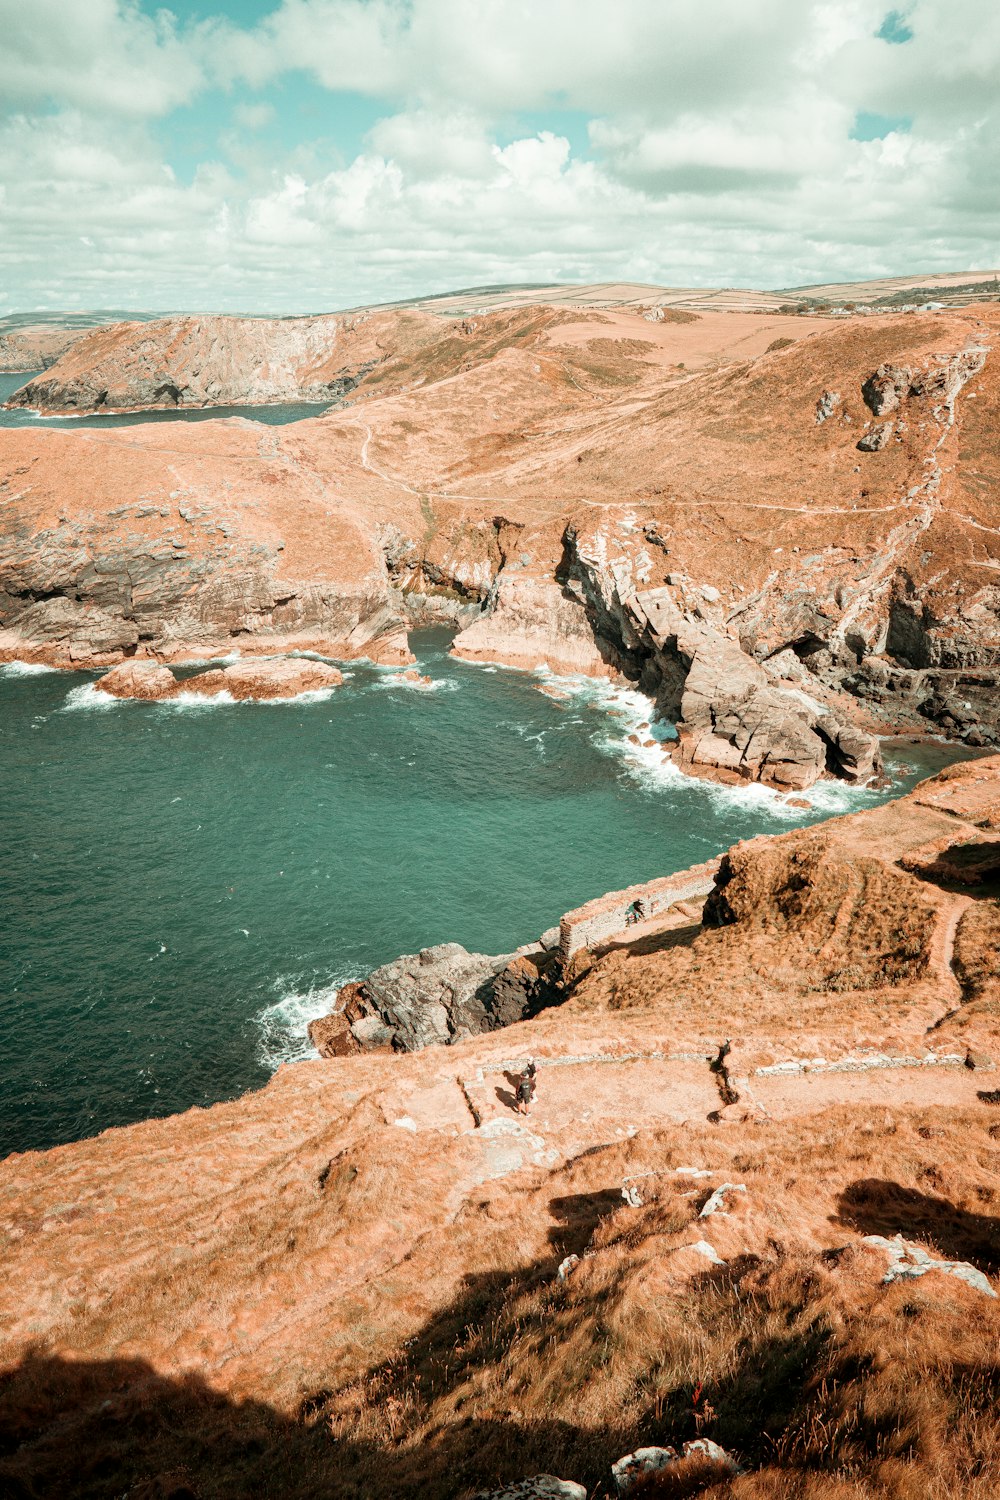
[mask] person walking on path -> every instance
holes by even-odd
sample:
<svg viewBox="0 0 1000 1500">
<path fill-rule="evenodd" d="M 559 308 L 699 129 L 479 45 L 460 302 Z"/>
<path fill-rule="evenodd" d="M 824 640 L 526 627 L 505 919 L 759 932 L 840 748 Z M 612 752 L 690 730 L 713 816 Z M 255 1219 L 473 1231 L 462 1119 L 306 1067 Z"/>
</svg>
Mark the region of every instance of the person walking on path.
<svg viewBox="0 0 1000 1500">
<path fill-rule="evenodd" d="M 526 1065 L 521 1074 L 517 1088 L 517 1109 L 519 1114 L 527 1115 L 534 1092 L 536 1080 L 536 1067 L 533 1059 L 529 1058 Z"/>
</svg>

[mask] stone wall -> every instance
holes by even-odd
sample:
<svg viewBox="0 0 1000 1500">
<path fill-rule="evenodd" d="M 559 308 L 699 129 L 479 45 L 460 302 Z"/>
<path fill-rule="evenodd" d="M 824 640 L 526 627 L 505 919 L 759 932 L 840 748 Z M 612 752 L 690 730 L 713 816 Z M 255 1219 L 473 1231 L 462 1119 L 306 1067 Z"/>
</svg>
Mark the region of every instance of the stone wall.
<svg viewBox="0 0 1000 1500">
<path fill-rule="evenodd" d="M 559 949 L 565 961 L 582 947 L 593 948 L 630 930 L 629 913 L 634 907 L 641 922 L 664 913 L 677 902 L 706 896 L 713 886 L 720 859 L 715 859 L 672 875 L 603 895 L 564 915 L 561 919 Z"/>
</svg>

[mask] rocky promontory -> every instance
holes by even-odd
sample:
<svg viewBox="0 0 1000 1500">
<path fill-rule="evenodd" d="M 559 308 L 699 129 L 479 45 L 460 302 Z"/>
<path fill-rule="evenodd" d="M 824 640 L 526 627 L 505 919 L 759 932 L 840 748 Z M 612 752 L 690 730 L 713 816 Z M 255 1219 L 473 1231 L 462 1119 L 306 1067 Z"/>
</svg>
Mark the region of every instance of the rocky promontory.
<svg viewBox="0 0 1000 1500">
<path fill-rule="evenodd" d="M 387 332 L 385 317 L 341 316 L 277 319 L 253 319 L 214 315 L 197 317 L 186 316 L 112 324 L 90 330 L 72 339 L 46 371 L 28 382 L 8 400 L 7 406 L 32 408 L 50 414 L 296 402 L 336 403 L 352 391 L 372 366 L 388 356 L 378 337 Z M 415 313 L 401 326 L 409 330 L 422 321 Z M 400 325 L 392 320 L 398 338 Z"/>
<path fill-rule="evenodd" d="M 493 956 L 470 953 L 458 943 L 445 943 L 400 958 L 371 972 L 364 980 L 347 985 L 339 992 L 334 1012 L 309 1024 L 309 1036 L 322 1056 L 338 1056 L 357 1050 L 387 1048 L 406 1053 L 435 1045 L 448 1045 L 525 1020 L 556 999 L 553 983 L 558 973 L 557 933 L 551 933 L 548 940 L 507 955 Z"/>
</svg>

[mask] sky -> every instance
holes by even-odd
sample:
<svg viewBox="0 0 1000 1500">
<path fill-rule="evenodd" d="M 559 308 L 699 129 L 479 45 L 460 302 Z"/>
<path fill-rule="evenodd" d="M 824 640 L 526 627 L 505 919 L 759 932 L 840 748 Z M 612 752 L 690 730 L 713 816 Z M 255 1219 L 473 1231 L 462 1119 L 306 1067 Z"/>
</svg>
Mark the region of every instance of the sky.
<svg viewBox="0 0 1000 1500">
<path fill-rule="evenodd" d="M 0 0 L 0 312 L 92 308 L 288 313 L 321 311 L 481 285 L 628 280 L 674 286 L 786 287 L 879 275 L 992 268 L 1000 264 L 1000 7 L 995 0 L 913 0 L 894 8 L 879 0 L 173 0 Z"/>
</svg>

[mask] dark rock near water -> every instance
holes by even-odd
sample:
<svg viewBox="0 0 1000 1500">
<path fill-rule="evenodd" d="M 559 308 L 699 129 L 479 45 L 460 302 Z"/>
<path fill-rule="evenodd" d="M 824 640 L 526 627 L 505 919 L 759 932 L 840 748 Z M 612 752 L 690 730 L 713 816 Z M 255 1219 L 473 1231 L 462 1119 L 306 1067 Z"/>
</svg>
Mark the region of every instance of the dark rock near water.
<svg viewBox="0 0 1000 1500">
<path fill-rule="evenodd" d="M 550 1000 L 558 959 L 556 953 L 540 944 L 521 953 L 493 956 L 470 953 L 458 943 L 446 943 L 401 957 L 340 990 L 338 1011 L 310 1025 L 309 1035 L 321 1055 L 334 1056 L 352 1048 L 343 1035 L 347 1031 L 357 1049 L 391 1046 L 398 1051 L 414 1051 L 430 1045 L 442 1045 L 514 1024 L 532 1015 Z"/>
</svg>

